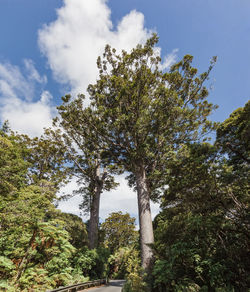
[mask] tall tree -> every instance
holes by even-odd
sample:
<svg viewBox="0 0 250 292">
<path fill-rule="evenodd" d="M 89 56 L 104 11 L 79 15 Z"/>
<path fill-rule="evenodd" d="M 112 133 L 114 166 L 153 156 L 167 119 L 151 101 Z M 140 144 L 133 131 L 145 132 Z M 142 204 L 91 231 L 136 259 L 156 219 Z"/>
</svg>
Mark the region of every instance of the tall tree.
<svg viewBox="0 0 250 292">
<path fill-rule="evenodd" d="M 154 35 L 143 46 L 139 45 L 129 53 L 124 51 L 119 55 L 107 45 L 102 59 L 98 58 L 97 63 L 100 75 L 95 85 L 89 85 L 88 90 L 91 101 L 90 105 L 82 117 L 83 123 L 87 125 L 89 130 L 96 133 L 98 142 L 106 147 L 106 153 L 111 162 L 122 165 L 124 169 L 132 174 L 131 181 L 137 190 L 139 214 L 141 251 L 143 269 L 149 270 L 153 256 L 151 245 L 154 241 L 150 205 L 150 196 L 160 188 L 160 176 L 167 168 L 167 163 L 171 158 L 172 153 L 177 150 L 181 144 L 197 140 L 213 127 L 212 123 L 208 121 L 207 117 L 215 107 L 207 101 L 208 91 L 203 85 L 212 69 L 215 59 L 213 61 L 207 72 L 197 75 L 197 70 L 191 66 L 193 56 L 186 55 L 183 60 L 172 66 L 171 71 L 163 73 L 160 69 L 161 58 L 155 52 L 154 47 L 158 40 L 158 36 Z"/>
<path fill-rule="evenodd" d="M 91 249 L 97 247 L 98 241 L 99 216 L 100 200 L 101 193 L 105 190 L 109 190 L 117 186 L 111 173 L 116 169 L 108 163 L 107 159 L 103 157 L 103 147 L 97 143 L 97 133 L 93 132 L 84 121 L 82 116 L 85 111 L 84 106 L 84 99 L 82 95 L 78 96 L 75 100 L 71 100 L 70 94 L 62 98 L 63 104 L 57 108 L 61 118 L 55 119 L 54 123 L 59 129 L 50 132 L 54 140 L 59 142 L 63 147 L 70 162 L 72 162 L 72 166 L 71 170 L 73 175 L 77 177 L 77 181 L 80 188 L 74 192 L 82 194 L 83 199 L 81 205 L 80 205 L 84 212 L 90 212 L 89 231 L 89 245 Z"/>
</svg>

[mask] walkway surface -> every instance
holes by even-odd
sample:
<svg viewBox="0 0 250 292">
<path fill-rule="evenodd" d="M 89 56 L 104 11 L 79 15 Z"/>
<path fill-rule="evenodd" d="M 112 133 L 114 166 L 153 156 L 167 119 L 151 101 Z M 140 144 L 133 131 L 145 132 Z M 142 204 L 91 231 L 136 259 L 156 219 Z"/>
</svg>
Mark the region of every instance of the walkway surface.
<svg viewBox="0 0 250 292">
<path fill-rule="evenodd" d="M 121 292 L 122 288 L 125 282 L 124 280 L 111 280 L 107 286 L 104 286 L 96 288 L 91 288 L 86 290 L 82 290 L 82 292 L 86 291 L 87 292 Z"/>
</svg>

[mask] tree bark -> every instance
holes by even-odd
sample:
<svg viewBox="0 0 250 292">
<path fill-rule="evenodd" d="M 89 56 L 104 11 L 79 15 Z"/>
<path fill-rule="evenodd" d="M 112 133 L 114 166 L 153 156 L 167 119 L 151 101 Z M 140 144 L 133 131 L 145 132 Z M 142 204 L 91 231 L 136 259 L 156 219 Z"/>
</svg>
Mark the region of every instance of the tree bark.
<svg viewBox="0 0 250 292">
<path fill-rule="evenodd" d="M 103 181 L 100 177 L 100 168 L 98 165 L 96 172 L 96 179 L 95 186 L 93 194 L 93 197 L 90 208 L 90 212 L 89 231 L 89 248 L 92 249 L 96 248 L 98 244 L 98 238 L 99 218 L 100 198 L 103 186 Z"/>
<path fill-rule="evenodd" d="M 145 272 L 149 272 L 152 264 L 153 258 L 153 253 L 152 249 L 149 245 L 154 243 L 153 227 L 151 214 L 150 203 L 150 195 L 147 187 L 146 180 L 146 174 L 144 165 L 141 163 L 137 166 L 136 175 L 137 194 L 138 198 L 139 221 L 140 227 L 140 238 L 141 254 L 142 266 Z"/>
<path fill-rule="evenodd" d="M 96 248 L 97 247 L 98 239 L 98 232 L 99 218 L 99 214 L 100 198 L 101 192 L 97 190 L 96 191 L 93 196 L 93 199 L 90 212 L 89 231 L 89 248 L 92 249 Z"/>
</svg>

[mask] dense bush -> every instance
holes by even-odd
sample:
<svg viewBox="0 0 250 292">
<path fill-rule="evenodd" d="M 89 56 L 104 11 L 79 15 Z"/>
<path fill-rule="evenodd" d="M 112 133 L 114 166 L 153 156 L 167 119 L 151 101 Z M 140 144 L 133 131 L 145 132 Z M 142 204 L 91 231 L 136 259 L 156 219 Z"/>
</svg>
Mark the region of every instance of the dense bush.
<svg viewBox="0 0 250 292">
<path fill-rule="evenodd" d="M 249 261 L 246 255 L 248 249 L 247 242 L 247 238 L 236 229 L 238 228 L 217 215 L 205 216 L 188 214 L 185 216 L 181 215 L 172 217 L 163 213 L 158 218 L 156 241 L 155 249 L 157 256 L 153 272 L 155 291 L 223 291 L 227 292 L 234 291 L 246 291 L 249 284 Z"/>
<path fill-rule="evenodd" d="M 109 250 L 104 248 L 100 248 L 89 250 L 86 246 L 85 248 L 78 250 L 74 257 L 73 261 L 73 265 L 78 274 L 82 274 L 86 276 L 90 279 L 95 279 L 106 278 L 108 275 L 108 258 L 110 254 Z"/>
<path fill-rule="evenodd" d="M 247 291 L 250 286 L 250 259 L 245 255 L 249 254 L 249 197 L 248 193 L 249 181 L 249 163 L 246 157 L 249 157 L 249 143 L 246 147 L 245 139 L 250 139 L 239 132 L 245 133 L 248 124 L 245 113 L 246 109 L 234 112 L 232 116 L 222 124 L 219 139 L 214 146 L 207 144 L 193 144 L 185 146 L 176 155 L 176 160 L 172 163 L 168 177 L 168 186 L 162 198 L 162 206 L 163 210 L 156 218 L 154 223 L 155 231 L 155 243 L 154 247 L 156 260 L 153 271 L 155 291 L 221 291 L 225 292 L 242 291 Z M 222 156 L 219 150 L 226 152 L 228 142 L 231 151 L 237 147 L 237 151 L 231 153 L 226 157 Z M 233 137 L 236 132 L 238 137 Z"/>
<path fill-rule="evenodd" d="M 53 203 L 56 197 L 57 185 L 60 176 L 56 176 L 56 183 L 53 176 L 51 180 L 39 179 L 37 166 L 42 161 L 37 161 L 33 166 L 27 161 L 30 156 L 30 150 L 26 148 L 27 137 L 22 137 L 12 133 L 8 134 L 0 130 L 0 173 L 1 177 L 0 182 L 0 290 L 11 291 L 42 291 L 77 282 L 81 282 L 100 277 L 106 274 L 108 253 L 103 250 L 93 251 L 87 250 L 87 237 L 86 226 L 79 217 L 71 214 L 65 214 L 55 208 Z"/>
</svg>

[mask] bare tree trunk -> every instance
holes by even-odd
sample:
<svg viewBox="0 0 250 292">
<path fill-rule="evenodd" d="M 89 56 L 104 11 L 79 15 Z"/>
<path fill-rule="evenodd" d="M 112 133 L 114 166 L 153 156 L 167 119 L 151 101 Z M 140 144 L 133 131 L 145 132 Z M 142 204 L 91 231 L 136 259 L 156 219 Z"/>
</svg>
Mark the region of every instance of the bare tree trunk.
<svg viewBox="0 0 250 292">
<path fill-rule="evenodd" d="M 145 271 L 149 273 L 153 259 L 153 253 L 151 247 L 148 245 L 154 243 L 153 227 L 152 222 L 151 212 L 150 205 L 150 198 L 149 193 L 146 182 L 146 177 L 145 168 L 142 162 L 141 164 L 137 166 L 136 177 L 137 192 L 138 200 L 139 219 L 140 229 L 140 238 L 141 252 L 142 266 Z"/>
<path fill-rule="evenodd" d="M 89 232 L 89 248 L 92 249 L 96 248 L 98 244 L 98 235 L 99 215 L 100 201 L 100 197 L 102 192 L 105 175 L 103 174 L 101 178 L 100 170 L 100 166 L 98 165 L 96 169 L 96 176 L 95 185 L 92 202 L 91 201 L 90 211 Z"/>
<path fill-rule="evenodd" d="M 93 195 L 93 198 L 90 211 L 89 231 L 89 245 L 90 249 L 93 249 L 97 247 L 98 241 L 98 232 L 99 218 L 99 214 L 100 198 L 101 192 L 100 188 L 97 187 Z"/>
</svg>

